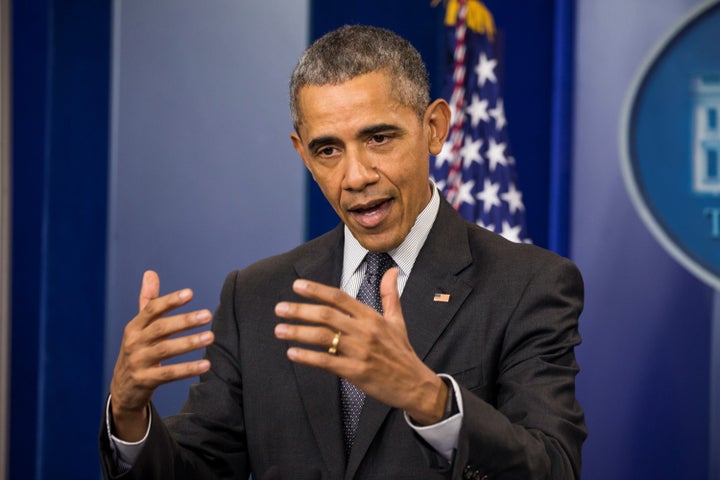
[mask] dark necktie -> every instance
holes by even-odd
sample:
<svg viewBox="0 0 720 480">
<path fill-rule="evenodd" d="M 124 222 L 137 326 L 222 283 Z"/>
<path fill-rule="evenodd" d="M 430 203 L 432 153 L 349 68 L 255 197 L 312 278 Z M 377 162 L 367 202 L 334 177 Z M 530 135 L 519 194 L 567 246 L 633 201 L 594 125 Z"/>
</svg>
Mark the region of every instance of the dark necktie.
<svg viewBox="0 0 720 480">
<path fill-rule="evenodd" d="M 388 269 L 392 267 L 394 263 L 391 257 L 386 253 L 369 252 L 365 258 L 366 270 L 356 298 L 379 312 L 383 313 L 382 304 L 379 289 L 382 277 Z M 342 377 L 341 382 L 341 399 L 344 430 L 345 451 L 348 456 L 354 440 L 366 394 Z"/>
</svg>

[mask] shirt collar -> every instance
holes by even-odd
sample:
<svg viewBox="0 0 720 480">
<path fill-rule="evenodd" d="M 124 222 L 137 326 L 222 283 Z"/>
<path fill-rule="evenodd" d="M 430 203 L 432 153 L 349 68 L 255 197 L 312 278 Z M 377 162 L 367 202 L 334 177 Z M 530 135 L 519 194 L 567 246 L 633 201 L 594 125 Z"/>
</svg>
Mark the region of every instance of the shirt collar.
<svg viewBox="0 0 720 480">
<path fill-rule="evenodd" d="M 432 196 L 430 201 L 417 217 L 415 223 L 406 237 L 399 246 L 387 252 L 392 258 L 404 275 L 409 276 L 420 250 L 424 244 L 437 215 L 439 208 L 440 200 L 438 191 L 431 179 Z M 344 247 L 343 272 L 341 285 L 344 285 L 348 278 L 359 268 L 368 252 L 357 240 L 346 225 L 344 231 L 345 238 Z"/>
</svg>

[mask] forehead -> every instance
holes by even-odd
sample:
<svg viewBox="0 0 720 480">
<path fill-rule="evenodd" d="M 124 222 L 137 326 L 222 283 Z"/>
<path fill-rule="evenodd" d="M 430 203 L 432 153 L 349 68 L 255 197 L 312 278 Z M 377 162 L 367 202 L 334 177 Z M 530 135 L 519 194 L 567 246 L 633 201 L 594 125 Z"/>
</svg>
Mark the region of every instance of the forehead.
<svg viewBox="0 0 720 480">
<path fill-rule="evenodd" d="M 328 134 L 324 130 L 355 129 L 363 128 L 369 123 L 406 123 L 418 118 L 410 107 L 402 105 L 394 89 L 390 74 L 378 71 L 358 76 L 340 84 L 310 85 L 302 87 L 298 93 L 298 103 L 300 116 L 299 133 L 304 137 L 306 133 L 312 136 L 319 134 Z"/>
</svg>

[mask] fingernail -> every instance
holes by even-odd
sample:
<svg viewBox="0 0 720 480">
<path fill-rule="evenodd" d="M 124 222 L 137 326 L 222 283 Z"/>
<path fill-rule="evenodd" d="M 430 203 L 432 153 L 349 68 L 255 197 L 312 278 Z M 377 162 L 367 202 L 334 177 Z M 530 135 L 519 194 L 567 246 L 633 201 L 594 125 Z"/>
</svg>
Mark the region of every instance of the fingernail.
<svg viewBox="0 0 720 480">
<path fill-rule="evenodd" d="M 289 305 L 285 302 L 281 302 L 276 305 L 276 306 L 275 310 L 277 314 L 284 314 L 288 312 L 289 310 Z"/>
<path fill-rule="evenodd" d="M 276 336 L 281 337 L 283 337 L 287 332 L 287 325 L 283 324 L 278 324 L 275 328 L 275 332 Z"/>
<path fill-rule="evenodd" d="M 196 365 L 197 371 L 202 372 L 206 371 L 208 370 L 210 366 L 210 362 L 207 360 L 200 360 Z"/>
<path fill-rule="evenodd" d="M 208 319 L 210 317 L 210 313 L 207 311 L 201 311 L 196 314 L 195 319 L 199 321 L 203 321 Z"/>
<path fill-rule="evenodd" d="M 291 348 L 287 350 L 287 355 L 290 359 L 294 360 L 298 357 L 298 353 L 296 348 Z"/>
<path fill-rule="evenodd" d="M 212 335 L 211 334 L 210 332 L 202 332 L 199 337 L 202 343 L 204 343 L 210 340 Z"/>
<path fill-rule="evenodd" d="M 303 280 L 296 280 L 294 283 L 294 287 L 299 290 L 303 290 L 307 289 L 308 285 L 307 281 Z"/>
<path fill-rule="evenodd" d="M 191 293 L 191 290 L 189 289 L 182 289 L 178 294 L 179 298 L 182 300 L 184 300 L 190 297 Z"/>
</svg>

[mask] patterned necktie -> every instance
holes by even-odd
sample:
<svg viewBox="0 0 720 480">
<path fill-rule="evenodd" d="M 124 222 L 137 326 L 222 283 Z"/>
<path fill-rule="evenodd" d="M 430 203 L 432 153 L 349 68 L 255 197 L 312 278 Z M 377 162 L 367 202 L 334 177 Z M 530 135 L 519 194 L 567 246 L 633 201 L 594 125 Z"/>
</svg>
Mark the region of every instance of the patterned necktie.
<svg viewBox="0 0 720 480">
<path fill-rule="evenodd" d="M 386 253 L 369 252 L 365 258 L 366 270 L 356 298 L 380 313 L 383 313 L 379 288 L 382 277 L 388 269 L 394 265 L 392 258 Z M 346 456 L 348 457 L 354 440 L 366 394 L 342 377 L 340 384 L 345 447 Z"/>
</svg>

